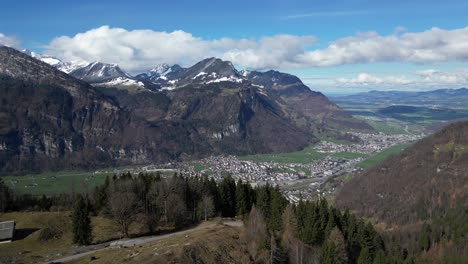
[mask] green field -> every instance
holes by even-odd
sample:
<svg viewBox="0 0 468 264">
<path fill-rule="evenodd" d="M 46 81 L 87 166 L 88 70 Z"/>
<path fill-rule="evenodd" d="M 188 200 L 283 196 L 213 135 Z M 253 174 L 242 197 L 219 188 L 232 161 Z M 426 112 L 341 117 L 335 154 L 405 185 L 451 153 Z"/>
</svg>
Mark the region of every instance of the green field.
<svg viewBox="0 0 468 264">
<path fill-rule="evenodd" d="M 45 173 L 33 175 L 19 176 L 6 176 L 2 177 L 3 181 L 16 192 L 21 194 L 28 193 L 33 195 L 52 194 L 56 194 L 66 192 L 82 192 L 91 191 L 94 187 L 103 183 L 107 175 L 112 175 L 111 173 L 103 174 L 94 174 L 91 172 L 56 172 L 52 173 Z"/>
<path fill-rule="evenodd" d="M 325 157 L 328 154 L 318 152 L 311 146 L 309 146 L 300 151 L 292 152 L 288 153 L 268 154 L 251 155 L 238 157 L 241 160 L 249 160 L 259 162 L 268 162 L 289 163 L 298 163 L 302 164 L 311 162 L 311 161 L 320 159 Z"/>
<path fill-rule="evenodd" d="M 192 164 L 194 167 L 195 171 L 200 172 L 200 171 L 208 169 L 208 165 L 204 164 L 200 162 L 192 162 Z"/>
<path fill-rule="evenodd" d="M 388 157 L 399 153 L 407 147 L 411 145 L 409 144 L 401 144 L 403 145 L 398 145 L 385 149 L 382 151 L 359 163 L 357 166 L 364 168 L 368 168 L 373 166 L 381 162 Z"/>
<path fill-rule="evenodd" d="M 367 157 L 369 155 L 359 153 L 349 152 L 342 152 L 338 153 L 330 154 L 331 157 L 347 159 L 354 159 L 363 157 Z"/>
</svg>

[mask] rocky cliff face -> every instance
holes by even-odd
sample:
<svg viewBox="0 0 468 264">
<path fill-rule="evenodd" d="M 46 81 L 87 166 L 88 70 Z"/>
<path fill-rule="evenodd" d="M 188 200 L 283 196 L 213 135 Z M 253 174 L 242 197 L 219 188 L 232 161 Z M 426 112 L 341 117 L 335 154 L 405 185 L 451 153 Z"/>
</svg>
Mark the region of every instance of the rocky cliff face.
<svg viewBox="0 0 468 264">
<path fill-rule="evenodd" d="M 182 88 L 165 92 L 146 91 L 125 97 L 128 91 L 108 88 L 95 88 L 27 55 L 7 47 L 0 47 L 0 173 L 5 174 L 67 169 L 88 169 L 117 165 L 154 162 L 163 162 L 177 159 L 192 158 L 221 153 L 238 154 L 293 151 L 302 148 L 315 139 L 311 135 L 291 123 L 283 113 L 279 104 L 248 83 L 236 87 L 229 82 L 213 82 L 205 85 L 187 84 Z"/>
</svg>

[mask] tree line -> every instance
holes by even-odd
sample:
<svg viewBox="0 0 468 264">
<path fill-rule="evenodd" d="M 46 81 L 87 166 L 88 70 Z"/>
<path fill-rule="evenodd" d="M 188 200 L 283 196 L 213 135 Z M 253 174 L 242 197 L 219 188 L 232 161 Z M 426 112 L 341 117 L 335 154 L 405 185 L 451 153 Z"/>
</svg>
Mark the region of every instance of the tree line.
<svg viewBox="0 0 468 264">
<path fill-rule="evenodd" d="M 258 262 L 279 263 L 415 263 L 415 258 L 408 250 L 395 243 L 388 243 L 388 239 L 379 234 L 369 222 L 355 216 L 348 211 L 341 211 L 328 204 L 324 198 L 316 201 L 300 201 L 296 204 L 290 204 L 278 187 L 267 184 L 253 188 L 249 183 L 240 180 L 236 182 L 230 175 L 218 181 L 206 176 L 198 177 L 185 177 L 177 173 L 167 179 L 157 173 L 133 175 L 126 173 L 120 176 L 107 177 L 105 183 L 86 194 L 63 194 L 52 196 L 35 197 L 28 195 L 16 195 L 0 180 L 0 211 L 43 210 L 71 210 L 74 243 L 85 245 L 92 243 L 92 231 L 90 217 L 94 215 L 101 215 L 110 219 L 118 226 L 123 237 L 128 237 L 130 226 L 136 221 L 143 223 L 148 234 L 156 232 L 161 225 L 168 226 L 179 229 L 216 216 L 241 218 L 245 223 L 244 240 L 253 259 Z M 421 250 L 428 250 L 434 242 L 436 229 L 425 224 L 418 241 Z"/>
</svg>

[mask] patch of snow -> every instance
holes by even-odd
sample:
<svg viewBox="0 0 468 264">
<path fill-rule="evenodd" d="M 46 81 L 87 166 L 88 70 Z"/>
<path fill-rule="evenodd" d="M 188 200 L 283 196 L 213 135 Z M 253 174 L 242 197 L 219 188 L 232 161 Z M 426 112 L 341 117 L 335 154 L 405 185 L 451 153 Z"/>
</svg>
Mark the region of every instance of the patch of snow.
<svg viewBox="0 0 468 264">
<path fill-rule="evenodd" d="M 234 77 L 235 76 L 231 76 L 229 77 L 224 77 L 208 81 L 209 82 L 205 82 L 208 84 L 209 83 L 228 82 L 231 82 L 242 83 L 243 79 Z"/>
<path fill-rule="evenodd" d="M 118 77 L 108 82 L 102 83 L 98 85 L 110 86 L 114 86 L 118 85 L 125 86 L 130 86 L 135 85 L 140 87 L 144 87 L 144 84 L 140 81 L 135 80 L 122 77 Z"/>
<path fill-rule="evenodd" d="M 152 69 L 150 70 L 149 75 L 157 74 L 158 75 L 163 75 L 163 76 L 167 74 L 172 71 L 169 65 L 165 63 L 158 65 Z"/>
<path fill-rule="evenodd" d="M 166 90 L 170 91 L 175 89 L 177 87 L 171 86 L 169 87 L 162 87 L 161 90 Z"/>
<path fill-rule="evenodd" d="M 207 73 L 202 71 L 201 72 L 197 74 L 197 75 L 192 78 L 193 79 L 195 79 L 202 76 L 207 75 Z"/>
</svg>

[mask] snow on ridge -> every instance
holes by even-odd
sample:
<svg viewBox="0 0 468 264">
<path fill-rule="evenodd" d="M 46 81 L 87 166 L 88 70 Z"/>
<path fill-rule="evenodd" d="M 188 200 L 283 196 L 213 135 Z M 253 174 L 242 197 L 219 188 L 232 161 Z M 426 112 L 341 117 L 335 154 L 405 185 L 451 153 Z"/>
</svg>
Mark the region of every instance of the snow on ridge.
<svg viewBox="0 0 468 264">
<path fill-rule="evenodd" d="M 98 85 L 113 86 L 118 85 L 125 86 L 129 86 L 136 85 L 140 87 L 144 87 L 144 85 L 141 81 L 137 81 L 132 79 L 130 79 L 123 77 L 118 77 L 114 79 L 113 79 L 110 81 L 103 83 L 98 84 Z"/>
<path fill-rule="evenodd" d="M 248 76 L 251 72 L 247 70 L 244 70 L 240 72 L 243 77 L 248 77 Z"/>
<path fill-rule="evenodd" d="M 231 82 L 241 83 L 245 80 L 244 79 L 233 77 L 235 76 L 230 76 L 228 77 L 223 77 L 206 82 L 207 84 L 211 83 L 226 82 L 226 81 Z"/>
<path fill-rule="evenodd" d="M 197 75 L 192 78 L 193 79 L 195 79 L 201 76 L 207 75 L 207 73 L 203 71 L 201 71 L 201 72 L 197 74 Z"/>
</svg>

